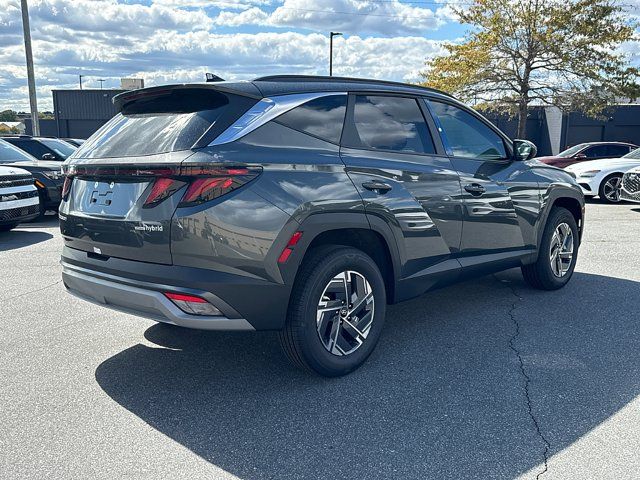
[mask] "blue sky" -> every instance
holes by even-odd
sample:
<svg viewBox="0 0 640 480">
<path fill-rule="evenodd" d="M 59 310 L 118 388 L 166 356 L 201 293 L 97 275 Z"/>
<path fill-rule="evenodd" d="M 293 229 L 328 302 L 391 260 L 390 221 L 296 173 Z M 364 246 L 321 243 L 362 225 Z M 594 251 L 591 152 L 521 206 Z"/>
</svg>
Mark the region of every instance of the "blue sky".
<svg viewBox="0 0 640 480">
<path fill-rule="evenodd" d="M 78 88 L 78 74 L 86 75 L 83 82 L 87 88 L 99 88 L 98 79 L 105 79 L 104 88 L 118 87 L 120 77 L 143 77 L 147 86 L 166 83 L 203 81 L 205 72 L 213 72 L 226 79 L 248 79 L 262 75 L 284 73 L 327 74 L 328 62 L 328 31 L 343 31 L 344 37 L 335 39 L 334 74 L 406 81 L 417 81 L 426 60 L 443 52 L 442 43 L 462 38 L 465 30 L 458 22 L 449 2 L 464 4 L 470 0 L 93 0 L 29 0 L 39 110 L 51 109 L 51 89 Z M 27 86 L 19 0 L 0 0 L 0 109 L 28 110 Z"/>
</svg>

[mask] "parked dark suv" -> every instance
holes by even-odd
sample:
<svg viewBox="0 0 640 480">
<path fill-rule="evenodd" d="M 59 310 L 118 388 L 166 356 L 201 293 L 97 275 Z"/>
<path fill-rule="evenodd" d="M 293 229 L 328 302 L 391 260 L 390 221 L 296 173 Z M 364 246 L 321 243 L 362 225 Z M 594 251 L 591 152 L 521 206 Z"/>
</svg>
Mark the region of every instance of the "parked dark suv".
<svg viewBox="0 0 640 480">
<path fill-rule="evenodd" d="M 510 140 L 478 114 L 442 92 L 396 83 L 340 78 L 278 76 L 248 82 L 165 86 L 123 93 L 113 100 L 120 113 L 84 144 L 63 166 L 67 175 L 60 211 L 61 229 L 65 243 L 62 258 L 64 284 L 72 293 L 107 306 L 176 325 L 213 330 L 278 330 L 284 350 L 293 363 L 328 376 L 344 375 L 361 365 L 376 345 L 383 327 L 386 305 L 415 297 L 431 289 L 473 276 L 520 266 L 528 283 L 542 289 L 560 289 L 573 274 L 583 225 L 584 197 L 570 174 L 530 159 L 536 151 L 531 142 Z"/>
<path fill-rule="evenodd" d="M 56 161 L 61 162 L 67 159 L 75 150 L 76 146 L 57 138 L 43 137 L 34 137 L 27 135 L 16 135 L 14 136 L 4 136 L 3 139 L 24 151 L 39 160 L 52 161 Z"/>
</svg>

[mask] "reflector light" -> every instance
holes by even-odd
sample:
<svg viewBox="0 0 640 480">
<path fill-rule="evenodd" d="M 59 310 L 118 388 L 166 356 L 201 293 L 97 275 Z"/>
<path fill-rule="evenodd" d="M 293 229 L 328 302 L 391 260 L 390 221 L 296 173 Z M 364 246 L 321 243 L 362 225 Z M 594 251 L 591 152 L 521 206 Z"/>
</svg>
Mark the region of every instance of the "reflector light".
<svg viewBox="0 0 640 480">
<path fill-rule="evenodd" d="M 293 250 L 289 248 L 285 248 L 282 252 L 278 259 L 278 263 L 284 263 L 287 261 L 291 254 Z"/>
<path fill-rule="evenodd" d="M 220 310 L 201 297 L 185 294 L 165 292 L 164 295 L 174 303 L 181 310 L 186 313 L 194 315 L 213 316 L 221 316 L 222 314 Z"/>
<path fill-rule="evenodd" d="M 291 255 L 296 244 L 298 243 L 302 236 L 303 232 L 297 230 L 290 238 L 285 249 L 281 253 L 278 259 L 278 263 L 285 263 Z"/>
<path fill-rule="evenodd" d="M 288 247 L 292 247 L 296 245 L 299 241 L 302 236 L 302 232 L 298 231 L 297 230 L 291 237 L 287 245 Z"/>
<path fill-rule="evenodd" d="M 189 302 L 200 303 L 207 303 L 207 301 L 203 298 L 191 295 L 172 293 L 165 293 L 165 296 L 172 300 Z"/>
</svg>

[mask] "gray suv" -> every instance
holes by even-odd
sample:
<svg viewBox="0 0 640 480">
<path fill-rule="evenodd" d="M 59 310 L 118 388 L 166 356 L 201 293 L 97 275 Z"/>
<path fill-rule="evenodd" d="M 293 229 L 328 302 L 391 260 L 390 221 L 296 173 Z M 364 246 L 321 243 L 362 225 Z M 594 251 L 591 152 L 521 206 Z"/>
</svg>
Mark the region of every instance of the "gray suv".
<svg viewBox="0 0 640 480">
<path fill-rule="evenodd" d="M 71 293 L 108 307 L 184 327 L 217 330 L 278 330 L 285 353 L 294 364 L 327 376 L 343 375 L 361 366 L 375 346 L 383 329 L 386 306 L 456 281 L 520 266 L 528 283 L 537 288 L 556 289 L 568 283 L 574 269 L 584 222 L 584 197 L 570 174 L 532 159 L 536 147 L 526 141 L 509 139 L 480 115 L 443 92 L 392 82 L 330 77 L 275 76 L 252 81 L 164 86 L 126 92 L 113 99 L 120 113 L 82 145 L 63 165 L 66 178 L 59 213 L 64 244 L 62 259 L 64 284 Z"/>
</svg>

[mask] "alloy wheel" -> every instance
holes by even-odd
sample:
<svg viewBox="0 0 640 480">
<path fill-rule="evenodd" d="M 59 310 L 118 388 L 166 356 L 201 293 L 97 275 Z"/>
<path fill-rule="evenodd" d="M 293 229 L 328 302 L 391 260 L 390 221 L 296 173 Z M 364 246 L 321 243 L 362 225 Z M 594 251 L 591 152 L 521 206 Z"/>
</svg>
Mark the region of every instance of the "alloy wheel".
<svg viewBox="0 0 640 480">
<path fill-rule="evenodd" d="M 620 201 L 620 193 L 622 178 L 617 176 L 611 178 L 606 181 L 603 187 L 603 191 L 604 195 L 608 201 L 616 203 Z"/>
<path fill-rule="evenodd" d="M 551 269 L 555 276 L 560 278 L 567 274 L 572 264 L 574 248 L 574 239 L 573 232 L 568 224 L 563 222 L 557 226 L 551 239 L 549 257 L 550 259 Z"/>
<path fill-rule="evenodd" d="M 325 287 L 317 307 L 317 333 L 325 349 L 334 355 L 339 356 L 348 355 L 354 352 L 363 344 L 369 333 L 374 319 L 375 302 L 372 287 L 363 275 L 354 271 L 343 271 L 332 278 Z"/>
</svg>

